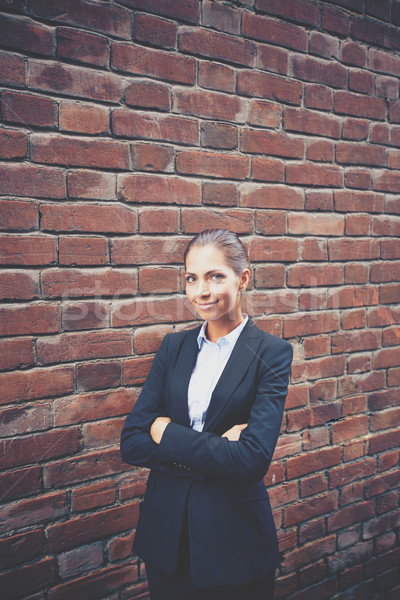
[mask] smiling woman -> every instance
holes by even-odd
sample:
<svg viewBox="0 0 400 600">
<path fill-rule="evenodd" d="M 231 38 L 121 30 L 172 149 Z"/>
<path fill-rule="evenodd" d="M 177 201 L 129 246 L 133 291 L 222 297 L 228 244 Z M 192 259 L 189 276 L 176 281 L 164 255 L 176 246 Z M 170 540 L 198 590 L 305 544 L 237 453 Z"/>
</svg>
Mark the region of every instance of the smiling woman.
<svg viewBox="0 0 400 600">
<path fill-rule="evenodd" d="M 274 572 L 279 563 L 278 543 L 267 491 L 263 483 L 279 435 L 293 352 L 290 344 L 258 329 L 241 308 L 241 294 L 247 287 L 251 275 L 245 247 L 235 234 L 226 230 L 216 229 L 203 231 L 191 240 L 184 254 L 187 297 L 205 322 L 195 329 L 166 335 L 163 340 L 141 394 L 126 422 L 121 437 L 121 453 L 125 462 L 151 468 L 133 549 L 145 561 L 152 600 L 214 599 L 250 597 L 254 600 L 273 599 Z"/>
</svg>

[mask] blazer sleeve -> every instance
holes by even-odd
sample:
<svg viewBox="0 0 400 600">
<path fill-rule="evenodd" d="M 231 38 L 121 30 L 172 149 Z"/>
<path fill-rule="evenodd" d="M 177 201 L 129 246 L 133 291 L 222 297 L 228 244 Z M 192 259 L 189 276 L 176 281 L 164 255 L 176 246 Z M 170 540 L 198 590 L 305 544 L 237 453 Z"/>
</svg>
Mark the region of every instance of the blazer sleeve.
<svg viewBox="0 0 400 600">
<path fill-rule="evenodd" d="M 205 475 L 248 482 L 258 481 L 264 477 L 269 467 L 280 430 L 287 391 L 293 351 L 289 342 L 281 341 L 266 357 L 261 356 L 261 373 L 247 428 L 242 431 L 239 441 L 232 441 L 209 432 L 200 432 L 173 422 L 168 423 L 154 456 L 163 464 L 183 464 L 185 468 Z"/>
<path fill-rule="evenodd" d="M 167 362 L 169 333 L 163 339 L 160 347 L 153 360 L 152 366 L 144 385 L 142 391 L 124 425 L 121 435 L 121 456 L 124 462 L 138 466 L 151 467 L 156 466 L 158 462 L 155 456 L 159 446 L 151 439 L 150 428 L 153 422 L 157 417 L 165 415 L 164 393 L 167 370 Z"/>
</svg>

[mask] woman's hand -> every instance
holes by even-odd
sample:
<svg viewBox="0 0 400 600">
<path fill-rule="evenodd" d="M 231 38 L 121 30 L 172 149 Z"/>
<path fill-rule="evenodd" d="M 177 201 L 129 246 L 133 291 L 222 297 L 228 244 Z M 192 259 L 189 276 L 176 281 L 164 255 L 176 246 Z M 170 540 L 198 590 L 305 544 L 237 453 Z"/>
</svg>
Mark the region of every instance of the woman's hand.
<svg viewBox="0 0 400 600">
<path fill-rule="evenodd" d="M 167 426 L 172 420 L 168 417 L 157 417 L 154 421 L 150 429 L 150 434 L 152 438 L 155 443 L 160 444 L 162 436 Z"/>
<path fill-rule="evenodd" d="M 235 425 L 224 433 L 221 437 L 227 437 L 229 441 L 238 441 L 240 437 L 242 430 L 246 428 L 248 424 L 244 423 L 245 424 L 241 424 Z"/>
</svg>

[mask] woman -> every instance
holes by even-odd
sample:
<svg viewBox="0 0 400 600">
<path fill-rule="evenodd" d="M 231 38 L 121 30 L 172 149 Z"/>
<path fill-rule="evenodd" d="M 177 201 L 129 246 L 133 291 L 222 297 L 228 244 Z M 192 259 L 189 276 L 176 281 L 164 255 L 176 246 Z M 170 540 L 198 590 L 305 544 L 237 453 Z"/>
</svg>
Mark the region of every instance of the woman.
<svg viewBox="0 0 400 600">
<path fill-rule="evenodd" d="M 215 229 L 201 232 L 189 243 L 184 256 L 187 297 L 204 322 L 199 328 L 165 335 L 139 398 L 125 423 L 121 438 L 121 451 L 124 462 L 151 468 L 133 547 L 134 552 L 145 561 L 151 600 L 234 599 L 245 598 L 269 600 L 273 597 L 274 572 L 279 563 L 277 538 L 267 493 L 263 481 L 272 457 L 280 429 L 292 357 L 292 349 L 289 343 L 262 331 L 241 311 L 241 294 L 249 284 L 250 270 L 245 247 L 235 234 L 227 230 Z"/>
</svg>

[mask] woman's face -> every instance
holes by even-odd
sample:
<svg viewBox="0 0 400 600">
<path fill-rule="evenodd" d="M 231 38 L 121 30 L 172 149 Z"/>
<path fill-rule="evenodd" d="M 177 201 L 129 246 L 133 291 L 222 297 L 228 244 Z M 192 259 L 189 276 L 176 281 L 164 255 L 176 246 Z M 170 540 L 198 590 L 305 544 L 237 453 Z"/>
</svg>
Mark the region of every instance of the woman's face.
<svg viewBox="0 0 400 600">
<path fill-rule="evenodd" d="M 231 267 L 226 264 L 225 257 L 222 251 L 212 244 L 201 247 L 193 247 L 189 252 L 186 258 L 186 270 L 185 274 L 186 284 L 186 293 L 191 303 L 202 319 L 209 321 L 241 321 L 240 292 L 246 288 L 249 278 L 249 270 L 245 269 L 239 277 Z"/>
</svg>

